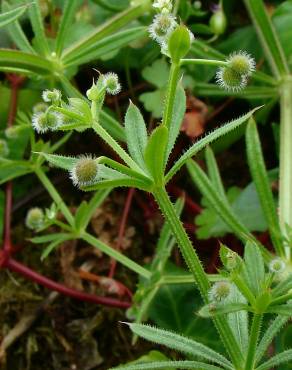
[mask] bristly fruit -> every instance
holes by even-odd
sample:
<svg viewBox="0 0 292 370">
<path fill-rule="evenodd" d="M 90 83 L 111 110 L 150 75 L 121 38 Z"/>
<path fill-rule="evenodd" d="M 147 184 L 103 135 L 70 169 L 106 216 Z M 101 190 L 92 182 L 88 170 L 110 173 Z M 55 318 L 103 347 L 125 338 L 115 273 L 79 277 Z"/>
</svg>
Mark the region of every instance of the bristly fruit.
<svg viewBox="0 0 292 370">
<path fill-rule="evenodd" d="M 44 102 L 49 103 L 58 103 L 61 99 L 62 95 L 60 91 L 56 89 L 52 89 L 54 90 L 47 90 L 43 91 L 42 96 Z"/>
<path fill-rule="evenodd" d="M 39 133 L 44 133 L 50 130 L 54 131 L 58 129 L 63 123 L 63 118 L 62 114 L 52 111 L 48 111 L 50 112 L 43 112 L 35 113 L 32 118 L 32 125 L 35 130 Z"/>
<path fill-rule="evenodd" d="M 168 38 L 177 26 L 177 24 L 175 16 L 169 13 L 160 13 L 155 16 L 153 21 L 149 28 L 149 33 L 151 38 L 161 44 L 165 43 Z"/>
<path fill-rule="evenodd" d="M 286 264 L 283 260 L 279 258 L 274 258 L 269 264 L 269 268 L 272 273 L 280 274 L 280 273 L 284 272 L 285 268 L 286 268 Z"/>
<path fill-rule="evenodd" d="M 210 302 L 221 302 L 227 299 L 231 293 L 232 288 L 232 284 L 230 282 L 226 281 L 219 281 L 221 282 L 216 282 L 211 288 L 208 293 Z"/>
<path fill-rule="evenodd" d="M 37 207 L 34 207 L 29 210 L 26 216 L 25 223 L 28 228 L 32 230 L 36 230 L 39 229 L 43 226 L 45 217 L 44 218 L 44 213 L 42 209 Z"/>
<path fill-rule="evenodd" d="M 216 74 L 216 80 L 219 85 L 223 88 L 227 90 L 235 91 L 239 91 L 243 89 L 246 85 L 247 83 L 247 79 L 245 75 L 241 75 L 235 71 L 235 70 L 230 67 L 223 67 L 219 69 L 219 70 Z"/>
<path fill-rule="evenodd" d="M 256 64 L 254 59 L 247 53 L 243 51 L 239 51 L 239 52 L 232 53 L 227 60 L 228 63 L 231 68 L 240 75 L 250 76 L 256 69 Z"/>
<path fill-rule="evenodd" d="M 102 81 L 105 88 L 108 94 L 114 95 L 118 94 L 121 90 L 121 85 L 119 82 L 118 75 L 114 73 L 110 72 L 102 76 Z"/>
<path fill-rule="evenodd" d="M 97 177 L 98 171 L 98 164 L 96 160 L 90 156 L 84 156 L 79 158 L 74 166 L 70 171 L 70 177 L 74 185 L 79 187 L 91 185 L 95 183 Z"/>
</svg>

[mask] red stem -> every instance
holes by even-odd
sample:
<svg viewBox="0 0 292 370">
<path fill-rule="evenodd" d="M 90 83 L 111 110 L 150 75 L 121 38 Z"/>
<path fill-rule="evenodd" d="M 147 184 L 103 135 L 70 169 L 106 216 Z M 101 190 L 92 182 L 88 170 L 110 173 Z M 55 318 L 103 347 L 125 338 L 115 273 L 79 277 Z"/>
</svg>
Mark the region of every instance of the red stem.
<svg viewBox="0 0 292 370">
<path fill-rule="evenodd" d="M 18 273 L 31 280 L 38 284 L 42 285 L 51 290 L 57 291 L 62 294 L 82 301 L 91 302 L 97 304 L 101 304 L 106 306 L 122 308 L 128 308 L 132 305 L 130 302 L 126 302 L 111 298 L 97 296 L 83 292 L 67 287 L 48 278 L 38 273 L 24 265 L 13 259 L 9 258 L 5 260 L 5 255 L 3 260 L 2 258 L 2 267 L 5 267 L 14 272 Z M 1 262 L 1 256 L 2 252 L 0 255 L 0 264 Z"/>
<path fill-rule="evenodd" d="M 123 212 L 120 224 L 119 229 L 117 244 L 116 249 L 119 250 L 121 248 L 124 235 L 129 213 L 131 206 L 133 197 L 135 192 L 135 188 L 130 188 L 128 192 Z M 117 263 L 116 260 L 112 259 L 109 274 L 109 278 L 113 278 L 115 271 Z"/>
</svg>

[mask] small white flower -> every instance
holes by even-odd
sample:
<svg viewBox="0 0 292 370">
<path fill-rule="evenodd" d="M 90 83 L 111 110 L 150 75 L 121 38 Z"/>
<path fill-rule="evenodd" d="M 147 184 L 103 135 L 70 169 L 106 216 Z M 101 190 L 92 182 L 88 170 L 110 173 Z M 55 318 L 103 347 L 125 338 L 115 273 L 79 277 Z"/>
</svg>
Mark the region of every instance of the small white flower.
<svg viewBox="0 0 292 370">
<path fill-rule="evenodd" d="M 272 273 L 281 273 L 285 270 L 286 266 L 285 262 L 282 259 L 278 258 L 274 258 L 269 264 L 269 268 Z"/>
<path fill-rule="evenodd" d="M 57 112 L 37 112 L 39 113 L 35 113 L 32 117 L 32 125 L 36 132 L 41 134 L 51 130 L 53 131 L 58 129 L 63 123 L 63 115 Z"/>
<path fill-rule="evenodd" d="M 153 21 L 148 30 L 151 38 L 161 44 L 165 43 L 168 38 L 177 26 L 176 18 L 172 14 L 160 13 L 155 16 Z"/>
<path fill-rule="evenodd" d="M 170 13 L 172 10 L 172 0 L 157 0 L 153 2 L 153 7 L 159 10 L 160 12 L 165 13 Z"/>
<path fill-rule="evenodd" d="M 51 103 L 60 101 L 62 96 L 60 91 L 56 89 L 52 89 L 54 90 L 47 90 L 43 91 L 42 96 L 43 100 L 48 103 L 51 102 Z"/>
<path fill-rule="evenodd" d="M 119 82 L 118 75 L 114 73 L 110 72 L 102 76 L 103 80 L 103 84 L 106 89 L 107 93 L 114 95 L 118 94 L 121 90 L 121 85 Z"/>
</svg>

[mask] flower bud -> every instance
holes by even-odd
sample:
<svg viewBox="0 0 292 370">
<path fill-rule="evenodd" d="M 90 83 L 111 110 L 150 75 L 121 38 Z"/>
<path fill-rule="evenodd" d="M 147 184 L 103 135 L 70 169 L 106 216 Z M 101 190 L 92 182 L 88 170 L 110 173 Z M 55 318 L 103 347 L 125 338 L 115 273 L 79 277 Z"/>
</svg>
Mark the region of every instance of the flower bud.
<svg viewBox="0 0 292 370">
<path fill-rule="evenodd" d="M 171 13 L 172 9 L 172 0 L 155 0 L 153 4 L 153 8 L 156 8 L 159 12 L 164 13 Z"/>
<path fill-rule="evenodd" d="M 232 289 L 232 285 L 230 282 L 226 281 L 219 281 L 221 282 L 216 282 L 211 288 L 209 291 L 208 296 L 209 294 L 209 300 L 212 302 L 221 302 L 227 299 L 231 293 Z"/>
<path fill-rule="evenodd" d="M 43 91 L 42 96 L 44 102 L 56 103 L 60 101 L 62 96 L 60 91 L 56 89 L 52 89 L 54 90 L 47 90 Z"/>
<path fill-rule="evenodd" d="M 103 84 L 106 89 L 107 93 L 114 95 L 118 94 L 121 90 L 121 84 L 119 83 L 118 76 L 117 74 L 110 72 L 102 76 L 102 80 Z"/>
<path fill-rule="evenodd" d="M 6 140 L 2 139 L 0 139 L 0 158 L 7 157 L 9 154 L 9 148 Z"/>
<path fill-rule="evenodd" d="M 216 74 L 216 80 L 219 85 L 223 88 L 227 90 L 235 91 L 239 91 L 245 87 L 247 83 L 247 79 L 245 75 L 242 75 L 238 73 L 233 69 L 229 67 L 223 67 L 219 69 L 219 70 Z"/>
<path fill-rule="evenodd" d="M 48 105 L 46 103 L 42 102 L 39 102 L 41 103 L 36 103 L 38 104 L 34 105 L 33 109 L 33 113 L 45 112 L 48 108 Z"/>
<path fill-rule="evenodd" d="M 79 187 L 91 185 L 95 183 L 97 177 L 98 171 L 98 164 L 96 160 L 89 156 L 85 157 L 83 157 L 79 158 L 74 166 L 70 171 L 70 177 L 73 182 L 74 185 Z"/>
<path fill-rule="evenodd" d="M 63 123 L 63 117 L 60 113 L 52 111 L 47 111 L 49 112 L 43 112 L 35 113 L 32 118 L 32 124 L 34 129 L 39 133 L 44 133 L 50 130 L 57 130 Z"/>
<path fill-rule="evenodd" d="M 171 58 L 174 63 L 179 63 L 180 60 L 185 57 L 185 56 L 189 51 L 193 40 L 193 36 L 185 25 L 180 25 L 173 31 L 169 38 L 168 45 L 168 50 Z"/>
<path fill-rule="evenodd" d="M 282 259 L 278 258 L 274 258 L 269 264 L 269 268 L 272 273 L 276 273 L 278 274 L 284 272 L 286 266 L 285 262 Z"/>
<path fill-rule="evenodd" d="M 23 127 L 23 126 L 18 125 L 20 126 L 15 126 L 7 127 L 5 130 L 5 134 L 6 138 L 11 139 L 17 139 L 20 135 L 21 131 Z"/>
<path fill-rule="evenodd" d="M 214 34 L 219 36 L 220 35 L 224 34 L 225 31 L 227 26 L 227 20 L 224 12 L 220 7 L 211 17 L 209 23 L 211 30 Z"/>
<path fill-rule="evenodd" d="M 86 93 L 87 98 L 91 101 L 95 101 L 99 99 L 100 97 L 100 89 L 93 81 L 93 83 L 90 89 L 87 90 Z"/>
<path fill-rule="evenodd" d="M 28 212 L 26 216 L 25 223 L 28 228 L 32 230 L 36 230 L 41 228 L 44 224 L 45 217 L 44 216 L 43 210 L 37 207 L 33 208 L 31 208 Z"/>
<path fill-rule="evenodd" d="M 241 52 L 237 52 L 230 55 L 227 61 L 229 64 L 230 68 L 231 68 L 240 75 L 250 76 L 255 70 L 256 68 L 256 64 L 254 59 L 247 53 L 243 51 L 239 51 Z"/>
</svg>

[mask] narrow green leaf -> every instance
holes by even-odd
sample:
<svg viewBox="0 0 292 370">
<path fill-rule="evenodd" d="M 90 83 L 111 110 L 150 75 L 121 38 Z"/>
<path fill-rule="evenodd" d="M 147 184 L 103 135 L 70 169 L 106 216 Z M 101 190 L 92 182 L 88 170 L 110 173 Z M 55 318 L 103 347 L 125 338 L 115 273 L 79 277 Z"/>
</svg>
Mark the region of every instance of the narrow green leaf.
<svg viewBox="0 0 292 370">
<path fill-rule="evenodd" d="M 173 369 L 186 369 L 195 370 L 193 369 L 200 370 L 221 370 L 223 369 L 213 365 L 212 365 L 194 361 L 160 361 L 156 362 L 150 362 L 138 364 L 130 365 L 132 364 L 126 365 L 122 365 L 118 367 L 112 368 L 109 370 L 149 370 L 162 369 L 166 370 Z"/>
<path fill-rule="evenodd" d="M 291 360 L 292 362 L 292 349 L 288 350 L 276 355 L 269 360 L 263 364 L 256 368 L 256 370 L 269 370 L 278 365 L 286 363 L 290 363 Z"/>
<path fill-rule="evenodd" d="M 171 169 L 166 176 L 166 182 L 168 182 L 181 167 L 192 157 L 209 144 L 216 140 L 222 136 L 227 134 L 237 128 L 251 117 L 255 111 L 261 107 L 258 107 L 249 112 L 241 117 L 226 124 L 218 128 L 191 146 L 181 157 L 174 165 Z"/>
<path fill-rule="evenodd" d="M 264 355 L 274 338 L 281 329 L 288 321 L 290 319 L 289 316 L 278 316 L 272 321 L 274 322 L 270 323 L 267 329 L 258 345 L 257 349 L 256 350 L 256 362 L 258 363 Z"/>
<path fill-rule="evenodd" d="M 147 279 L 149 279 L 151 275 L 151 273 L 146 269 L 135 262 L 123 254 L 113 248 L 110 247 L 98 239 L 87 233 L 82 234 L 82 239 L 94 247 L 98 249 L 102 252 L 118 261 L 119 262 L 123 265 L 127 267 L 131 270 L 142 276 Z"/>
<path fill-rule="evenodd" d="M 64 54 L 64 58 L 67 60 L 75 58 L 76 56 L 86 52 L 92 48 L 97 42 L 103 39 L 107 36 L 115 32 L 128 24 L 132 20 L 140 16 L 145 10 L 142 4 L 137 6 L 130 7 L 124 11 L 119 13 L 115 16 L 104 22 L 91 33 L 85 36 L 80 40 L 65 50 Z"/>
<path fill-rule="evenodd" d="M 75 215 L 75 227 L 77 230 L 81 230 L 83 227 L 84 222 L 86 219 L 88 211 L 88 204 L 86 201 L 82 201 L 78 208 L 77 209 Z"/>
<path fill-rule="evenodd" d="M 215 97 L 235 97 L 239 99 L 251 100 L 255 100 L 257 101 L 261 99 L 269 100 L 274 98 L 278 99 L 279 93 L 277 87 L 265 86 L 247 86 L 244 90 L 240 91 L 231 91 L 222 89 L 219 85 L 211 83 L 198 82 L 195 87 L 195 91 L 198 96 L 202 96 L 206 97 L 210 96 Z"/>
<path fill-rule="evenodd" d="M 263 284 L 265 280 L 265 271 L 264 262 L 261 251 L 256 244 L 248 242 L 245 246 L 244 252 L 245 270 L 246 283 L 250 286 L 249 287 L 255 296 L 259 295 L 262 291 L 263 287 Z"/>
<path fill-rule="evenodd" d="M 132 42 L 144 37 L 147 35 L 147 31 L 145 27 L 137 27 L 121 31 L 103 38 L 92 45 L 88 49 L 80 51 L 80 53 L 76 52 L 72 58 L 64 57 L 64 62 L 67 67 L 81 65 L 100 58 L 107 54 L 108 54 L 121 48 L 127 46 Z"/>
<path fill-rule="evenodd" d="M 83 223 L 82 223 L 81 227 L 85 229 L 88 225 L 94 213 L 108 196 L 111 190 L 111 188 L 106 188 L 108 189 L 102 189 L 97 191 L 88 203 L 87 211 L 86 215 L 83 219 Z"/>
<path fill-rule="evenodd" d="M 169 135 L 167 148 L 166 153 L 166 161 L 172 151 L 178 136 L 180 132 L 180 130 L 186 110 L 186 97 L 185 92 L 181 84 L 181 82 L 177 87 L 174 103 L 172 119 L 171 120 L 169 130 Z"/>
<path fill-rule="evenodd" d="M 216 187 L 213 185 L 204 172 L 197 163 L 191 160 L 187 163 L 187 167 L 192 179 L 203 195 L 208 201 L 221 218 L 229 225 L 238 237 L 244 241 L 249 240 L 255 239 L 245 226 L 239 221 L 228 203 L 219 193 Z"/>
<path fill-rule="evenodd" d="M 74 19 L 77 8 L 80 3 L 79 0 L 66 0 L 64 7 L 63 12 L 62 18 L 59 27 L 56 40 L 56 47 L 55 51 L 58 57 L 59 56 L 60 56 L 62 52 L 64 43 L 70 29 L 70 27 Z"/>
<path fill-rule="evenodd" d="M 193 340 L 166 330 L 156 328 L 148 325 L 138 324 L 129 324 L 131 330 L 138 336 L 155 343 L 160 344 L 177 351 L 190 356 L 199 357 L 217 364 L 222 366 L 228 369 L 233 369 L 232 365 L 225 357 L 206 346 Z"/>
<path fill-rule="evenodd" d="M 239 311 L 245 311 L 249 310 L 249 306 L 247 304 L 239 303 L 228 303 L 220 305 L 215 306 L 212 306 L 212 303 L 208 305 L 206 305 L 199 310 L 198 314 L 199 316 L 207 318 L 222 315 L 233 313 L 235 313 Z"/>
<path fill-rule="evenodd" d="M 248 123 L 246 133 L 246 143 L 248 163 L 259 197 L 269 228 L 274 245 L 278 254 L 279 255 L 283 255 L 284 251 L 281 239 L 281 235 L 275 203 L 272 192 L 270 183 L 266 169 L 262 152 L 258 133 L 255 121 L 252 117 Z"/>
<path fill-rule="evenodd" d="M 226 304 L 228 305 L 229 303 L 246 305 L 246 309 L 236 312 L 227 314 L 227 319 L 233 332 L 239 346 L 245 354 L 248 348 L 249 330 L 249 322 L 248 307 L 247 302 L 245 298 L 235 286 L 232 290 L 231 294 L 227 299 Z"/>
<path fill-rule="evenodd" d="M 164 170 L 164 164 L 165 152 L 167 143 L 168 135 L 168 129 L 164 126 L 161 125 L 154 130 L 151 135 L 149 139 L 148 143 L 146 147 L 144 156 L 147 167 L 155 182 L 162 183 L 163 176 Z"/>
<path fill-rule="evenodd" d="M 8 66 L 11 70 L 11 68 L 20 69 L 28 73 L 35 73 L 43 75 L 48 75 L 52 73 L 53 68 L 51 63 L 43 57 L 15 50 L 10 50 L 0 49 L 0 70 L 5 70 Z"/>
<path fill-rule="evenodd" d="M 292 308 L 291 304 L 285 304 L 283 305 L 271 306 L 265 311 L 268 313 L 276 314 L 278 315 L 287 316 L 291 318 L 292 316 Z"/>
<path fill-rule="evenodd" d="M 205 156 L 208 172 L 209 177 L 213 185 L 213 186 L 217 188 L 217 190 L 223 198 L 227 199 L 226 196 L 223 183 L 215 157 L 213 151 L 210 147 L 207 147 L 205 151 Z"/>
<path fill-rule="evenodd" d="M 0 28 L 5 26 L 10 23 L 16 20 L 25 12 L 29 5 L 22 5 L 24 6 L 20 6 L 13 9 L 0 14 Z"/>
<path fill-rule="evenodd" d="M 29 162 L 8 160 L 9 161 L 7 161 L 1 163 L 0 161 L 0 184 L 2 184 L 13 179 L 30 173 L 33 172 L 30 166 Z"/>
<path fill-rule="evenodd" d="M 41 11 L 39 0 L 34 0 L 29 8 L 29 16 L 32 27 L 36 41 L 37 49 L 39 49 L 44 56 L 48 56 L 50 53 L 50 51 L 47 38 L 46 38 L 44 26 Z"/>
<path fill-rule="evenodd" d="M 125 116 L 125 127 L 126 139 L 129 152 L 131 156 L 136 162 L 140 166 L 145 169 L 144 154 L 147 144 L 147 131 L 145 123 L 142 115 L 137 107 L 131 102 Z"/>
<path fill-rule="evenodd" d="M 271 21 L 267 13 L 263 0 L 244 0 L 246 6 L 252 19 L 255 28 L 273 73 L 278 78 L 286 74 L 289 74 L 289 70 L 287 62 L 281 45 L 277 34 Z"/>
<path fill-rule="evenodd" d="M 289 291 L 291 288 L 292 290 L 292 276 L 290 275 L 285 279 L 279 282 L 279 283 L 272 291 L 273 296 L 276 297 L 283 295 Z"/>
<path fill-rule="evenodd" d="M 59 238 L 51 242 L 44 250 L 41 255 L 41 260 L 43 260 L 48 257 L 51 252 L 59 245 L 66 241 L 71 239 L 73 237 L 69 235 L 68 234 L 63 236 L 60 234 Z"/>
<path fill-rule="evenodd" d="M 66 170 L 70 170 L 75 164 L 77 160 L 77 158 L 71 157 L 67 157 L 59 155 L 44 153 L 45 152 L 41 152 L 37 154 L 39 154 L 45 158 L 49 163 L 55 166 Z"/>
<path fill-rule="evenodd" d="M 54 241 L 60 238 L 67 237 L 68 235 L 69 234 L 61 233 L 54 233 L 50 234 L 34 237 L 30 239 L 29 239 L 32 243 L 37 244 L 41 244 Z"/>
</svg>

